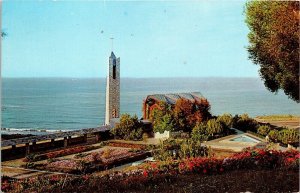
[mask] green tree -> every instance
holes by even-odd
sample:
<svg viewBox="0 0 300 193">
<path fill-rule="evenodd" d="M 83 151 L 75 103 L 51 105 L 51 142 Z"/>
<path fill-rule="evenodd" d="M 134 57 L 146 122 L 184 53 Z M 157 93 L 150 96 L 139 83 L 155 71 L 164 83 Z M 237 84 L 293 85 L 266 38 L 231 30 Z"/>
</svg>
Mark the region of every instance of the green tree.
<svg viewBox="0 0 300 193">
<path fill-rule="evenodd" d="M 232 122 L 233 128 L 234 128 L 238 129 L 242 131 L 248 131 L 257 132 L 257 129 L 259 125 L 258 122 L 248 116 L 248 114 L 244 114 L 240 115 L 235 115 L 233 118 L 233 124 Z"/>
<path fill-rule="evenodd" d="M 231 114 L 224 114 L 220 116 L 218 116 L 217 121 L 221 122 L 224 126 L 228 128 L 232 128 L 233 120 L 233 118 Z"/>
<path fill-rule="evenodd" d="M 166 114 L 161 117 L 157 118 L 155 123 L 153 125 L 153 130 L 156 132 L 164 133 L 162 132 L 166 131 L 174 131 L 176 127 L 175 126 L 175 122 L 173 116 L 170 114 Z"/>
<path fill-rule="evenodd" d="M 210 111 L 210 107 L 209 102 L 205 99 L 198 101 L 192 101 L 185 99 L 178 99 L 174 105 L 167 104 L 166 102 L 160 102 L 159 105 L 154 108 L 151 112 L 150 118 L 152 121 L 154 131 L 162 133 L 167 130 L 168 131 L 180 131 L 191 132 L 192 128 L 197 124 L 211 117 Z"/>
<path fill-rule="evenodd" d="M 249 58 L 252 59 L 255 64 L 260 65 L 260 75 L 266 87 L 272 92 L 276 92 L 281 89 L 292 99 L 299 102 L 299 42 L 300 34 L 299 21 L 300 17 L 299 6 L 299 1 L 255 1 L 257 0 L 247 2 L 245 8 L 246 22 L 250 30 L 248 37 L 250 45 L 247 48 L 249 54 Z"/>
<path fill-rule="evenodd" d="M 142 130 L 143 125 L 139 120 L 137 116 L 135 114 L 132 118 L 129 114 L 123 114 L 120 119 L 120 121 L 111 131 L 111 132 L 115 137 L 127 140 L 140 140 L 142 139 L 143 129 Z"/>
<path fill-rule="evenodd" d="M 206 124 L 202 123 L 199 123 L 193 128 L 192 133 L 192 139 L 196 141 L 206 141 L 208 140 L 207 129 Z"/>
<path fill-rule="evenodd" d="M 207 130 L 207 134 L 212 135 L 210 136 L 214 136 L 214 134 L 218 134 L 223 132 L 224 128 L 223 128 L 221 123 L 215 119 L 211 119 L 207 121 L 207 125 L 206 126 Z"/>
</svg>

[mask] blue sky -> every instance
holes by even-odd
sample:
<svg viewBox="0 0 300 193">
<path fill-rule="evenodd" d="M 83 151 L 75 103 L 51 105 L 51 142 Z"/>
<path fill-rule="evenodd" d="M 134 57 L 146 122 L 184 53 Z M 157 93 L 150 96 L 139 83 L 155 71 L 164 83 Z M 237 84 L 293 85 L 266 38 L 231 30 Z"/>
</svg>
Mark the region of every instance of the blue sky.
<svg viewBox="0 0 300 193">
<path fill-rule="evenodd" d="M 128 77 L 258 77 L 258 67 L 250 61 L 246 50 L 248 29 L 244 21 L 243 8 L 246 1 L 187 1 L 183 2 L 175 1 L 125 1 L 119 2 L 95 1 L 4 1 L 2 5 L 2 28 L 8 35 L 2 40 L 2 77 L 106 77 L 108 59 L 111 49 L 110 37 L 114 37 L 114 52 L 117 57 L 121 57 L 121 77 Z"/>
</svg>

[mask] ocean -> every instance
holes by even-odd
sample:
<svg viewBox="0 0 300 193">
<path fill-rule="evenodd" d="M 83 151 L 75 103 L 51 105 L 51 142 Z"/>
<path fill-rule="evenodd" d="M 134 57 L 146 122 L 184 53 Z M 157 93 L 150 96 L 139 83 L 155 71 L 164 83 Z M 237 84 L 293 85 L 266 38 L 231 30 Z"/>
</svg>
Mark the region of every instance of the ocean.
<svg viewBox="0 0 300 193">
<path fill-rule="evenodd" d="M 21 131 L 25 132 L 40 131 L 72 130 L 76 129 L 96 127 L 102 125 L 105 117 L 105 94 L 106 78 L 101 78 L 2 78 L 2 123 L 1 128 L 9 128 L 11 132 Z M 123 78 L 121 81 L 121 113 L 137 114 L 140 118 L 142 115 L 142 106 L 143 100 L 148 94 L 167 93 L 194 92 L 200 92 L 210 101 L 212 114 L 217 115 L 225 113 L 238 114 L 247 113 L 252 117 L 260 115 L 279 114 L 288 114 L 299 115 L 299 105 L 281 92 L 274 94 L 268 91 L 259 78 Z"/>
</svg>

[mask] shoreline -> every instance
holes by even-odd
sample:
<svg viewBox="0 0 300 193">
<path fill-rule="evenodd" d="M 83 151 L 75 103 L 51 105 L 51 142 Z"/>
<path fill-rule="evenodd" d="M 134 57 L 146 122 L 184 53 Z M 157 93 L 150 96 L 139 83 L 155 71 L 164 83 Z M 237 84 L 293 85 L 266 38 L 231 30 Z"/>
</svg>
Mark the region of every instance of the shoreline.
<svg viewBox="0 0 300 193">
<path fill-rule="evenodd" d="M 19 128 L 1 128 L 1 135 L 18 135 L 16 134 L 24 135 L 45 135 L 64 132 L 74 131 L 75 130 L 65 129 L 66 130 L 62 129 L 58 130 L 52 129 L 54 130 L 48 129 L 35 129 Z"/>
</svg>

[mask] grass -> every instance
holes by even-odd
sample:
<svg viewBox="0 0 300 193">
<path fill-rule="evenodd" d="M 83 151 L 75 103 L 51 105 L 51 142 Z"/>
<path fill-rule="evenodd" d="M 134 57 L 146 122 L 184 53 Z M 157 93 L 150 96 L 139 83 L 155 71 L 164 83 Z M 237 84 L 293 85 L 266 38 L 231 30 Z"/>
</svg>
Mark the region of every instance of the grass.
<svg viewBox="0 0 300 193">
<path fill-rule="evenodd" d="M 267 115 L 265 116 L 257 116 L 256 118 L 267 121 L 299 121 L 300 117 L 299 115 Z"/>
</svg>

